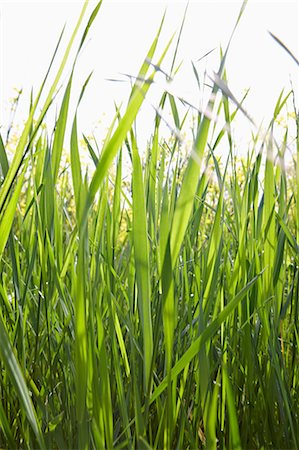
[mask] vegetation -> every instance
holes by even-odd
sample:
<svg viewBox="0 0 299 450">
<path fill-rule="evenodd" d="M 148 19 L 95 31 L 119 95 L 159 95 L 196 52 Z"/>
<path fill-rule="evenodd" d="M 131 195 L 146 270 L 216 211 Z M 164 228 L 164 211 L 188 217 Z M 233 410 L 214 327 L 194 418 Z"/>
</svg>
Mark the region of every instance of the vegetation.
<svg viewBox="0 0 299 450">
<path fill-rule="evenodd" d="M 276 120 L 293 95 L 281 93 L 267 131 L 261 140 L 258 130 L 245 158 L 238 162 L 234 156 L 235 145 L 230 131 L 236 114 L 246 113 L 227 88 L 225 68 L 226 49 L 212 87 L 207 112 L 198 111 L 187 156 L 184 151 L 182 136 L 190 104 L 181 115 L 178 98 L 168 92 L 163 92 L 144 161 L 138 147 L 134 124 L 139 110 L 169 47 L 157 59 L 154 55 L 161 29 L 157 34 L 136 79 L 125 112 L 117 111 L 102 147 L 84 138 L 95 168 L 91 178 L 82 170 L 77 131 L 77 111 L 68 111 L 76 57 L 53 133 L 50 137 L 43 125 L 87 6 L 86 2 L 60 67 L 38 116 L 37 112 L 51 66 L 36 98 L 32 98 L 29 116 L 17 144 L 13 159 L 9 161 L 4 139 L 0 139 L 0 159 L 2 175 L 0 194 L 0 448 L 142 448 L 146 449 L 245 448 L 298 448 L 299 444 L 299 341 L 298 305 L 299 291 L 299 193 L 298 138 L 291 168 L 286 171 L 287 128 L 282 144 L 275 138 Z M 61 161 L 67 119 L 72 119 L 70 167 Z M 163 140 L 162 115 L 169 103 L 172 114 L 173 139 Z M 130 156 L 131 180 L 129 185 L 123 181 L 125 152 Z M 93 12 L 83 33 L 78 54 L 101 5 L 101 1 Z M 214 152 L 225 142 L 229 149 L 227 161 L 221 162 Z M 174 75 L 176 63 L 174 55 L 170 76 Z M 217 120 L 211 119 L 211 111 L 216 111 Z M 78 106 L 87 84 L 83 86 Z"/>
</svg>

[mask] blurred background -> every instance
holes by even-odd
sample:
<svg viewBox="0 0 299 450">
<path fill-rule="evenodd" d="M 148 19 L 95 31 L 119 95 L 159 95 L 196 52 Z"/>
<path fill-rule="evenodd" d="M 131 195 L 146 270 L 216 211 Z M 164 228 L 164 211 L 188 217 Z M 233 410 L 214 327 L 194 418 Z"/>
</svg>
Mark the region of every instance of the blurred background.
<svg viewBox="0 0 299 450">
<path fill-rule="evenodd" d="M 85 134 L 94 134 L 102 138 L 115 113 L 115 104 L 126 103 L 130 92 L 130 78 L 125 75 L 136 75 L 160 24 L 164 11 L 166 15 L 159 47 L 161 53 L 174 32 L 179 32 L 186 7 L 187 11 L 177 59 L 177 66 L 182 62 L 180 69 L 169 87 L 177 95 L 196 105 L 202 100 L 192 66 L 194 64 L 202 82 L 219 69 L 220 47 L 225 48 L 242 5 L 242 1 L 216 1 L 192 0 L 188 3 L 184 0 L 147 0 L 129 1 L 104 0 L 102 7 L 79 58 L 76 70 L 72 98 L 73 105 L 77 102 L 81 87 L 89 73 L 94 71 L 79 111 L 79 125 Z M 295 92 L 299 92 L 299 71 L 294 61 L 269 35 L 270 30 L 299 58 L 299 1 L 273 1 L 249 0 L 245 11 L 233 39 L 226 64 L 228 84 L 235 97 L 240 101 L 246 90 L 251 89 L 243 105 L 259 126 L 262 121 L 266 126 L 271 118 L 275 104 L 283 87 L 286 93 L 293 86 Z M 0 83 L 1 109 L 0 124 L 2 134 L 9 123 L 11 104 L 19 90 L 23 89 L 14 123 L 21 125 L 28 112 L 31 87 L 36 92 L 45 74 L 63 26 L 66 25 L 61 48 L 56 61 L 63 52 L 80 13 L 84 1 L 24 1 L 1 0 L 1 38 Z M 165 76 L 158 73 L 157 81 L 143 107 L 140 122 L 148 123 L 151 130 L 154 113 L 153 105 L 157 105 L 165 83 Z M 251 124 L 240 116 L 235 136 L 241 147 L 250 134 Z M 163 64 L 163 69 L 168 73 L 171 65 L 171 56 Z M 141 141 L 146 141 L 146 130 L 140 130 L 139 134 Z M 96 4 L 93 0 L 89 6 L 90 12 Z M 172 56 L 176 41 L 174 38 Z M 207 57 L 200 59 L 212 50 Z"/>
</svg>

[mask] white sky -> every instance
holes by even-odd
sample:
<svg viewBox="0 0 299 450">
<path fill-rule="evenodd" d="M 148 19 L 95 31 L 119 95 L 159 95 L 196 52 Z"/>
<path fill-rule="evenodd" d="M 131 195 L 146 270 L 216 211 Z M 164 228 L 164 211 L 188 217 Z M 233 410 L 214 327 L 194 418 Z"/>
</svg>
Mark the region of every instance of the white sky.
<svg viewBox="0 0 299 450">
<path fill-rule="evenodd" d="M 114 112 L 114 101 L 126 103 L 129 91 L 129 83 L 113 83 L 106 78 L 122 78 L 121 73 L 136 75 L 159 26 L 165 7 L 167 12 L 157 57 L 173 33 L 179 29 L 186 4 L 186 0 L 144 0 L 128 1 L 104 0 L 77 66 L 73 98 L 74 103 L 87 76 L 94 69 L 93 76 L 85 95 L 80 112 L 80 128 L 87 134 L 99 120 L 111 122 Z M 266 123 L 270 120 L 278 95 L 284 86 L 288 91 L 290 77 L 299 96 L 299 70 L 295 63 L 269 35 L 267 29 L 278 36 L 298 58 L 299 54 L 299 1 L 278 0 L 274 1 L 249 0 L 248 4 L 232 43 L 227 62 L 228 85 L 239 100 L 247 87 L 251 89 L 245 104 L 247 110 L 258 124 L 264 118 Z M 32 85 L 36 92 L 48 66 L 63 25 L 67 23 L 64 39 L 64 49 L 84 1 L 25 1 L 0 1 L 0 24 L 1 28 L 0 59 L 0 127 L 7 125 L 9 100 L 14 94 L 13 87 L 23 88 L 24 93 L 19 112 L 18 121 L 24 119 L 28 110 L 29 95 Z M 191 64 L 192 59 L 201 75 L 206 70 L 211 74 L 218 69 L 220 44 L 225 47 L 242 4 L 242 0 L 228 1 L 190 0 L 177 63 L 184 60 L 183 65 L 173 84 L 174 91 L 192 103 L 198 104 L 199 97 Z M 198 59 L 214 47 L 218 48 L 206 59 L 196 64 Z M 152 101 L 158 101 L 161 91 L 157 86 L 153 93 Z M 89 12 L 93 10 L 94 0 L 89 6 Z M 166 62 L 163 68 L 167 71 L 170 65 Z"/>
</svg>

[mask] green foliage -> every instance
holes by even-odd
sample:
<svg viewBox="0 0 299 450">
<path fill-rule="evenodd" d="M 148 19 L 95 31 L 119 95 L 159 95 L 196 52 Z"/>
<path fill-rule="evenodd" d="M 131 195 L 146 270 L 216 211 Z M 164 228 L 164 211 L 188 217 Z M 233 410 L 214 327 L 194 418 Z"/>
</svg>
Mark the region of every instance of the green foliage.
<svg viewBox="0 0 299 450">
<path fill-rule="evenodd" d="M 155 66 L 154 60 L 164 18 L 139 72 L 124 113 L 117 110 L 99 155 L 84 135 L 84 139 L 95 166 L 91 179 L 84 175 L 78 142 L 77 112 L 89 79 L 84 83 L 75 112 L 69 113 L 69 103 L 77 52 L 51 141 L 42 126 L 45 114 L 50 106 L 74 39 L 86 8 L 87 2 L 37 122 L 34 117 L 44 85 L 35 99 L 12 161 L 7 158 L 7 144 L 0 138 L 0 159 L 2 178 L 0 198 L 0 446 L 4 448 L 153 448 L 298 448 L 299 425 L 298 302 L 299 295 L 298 206 L 299 179 L 296 161 L 294 172 L 285 170 L 286 134 L 281 146 L 275 140 L 276 119 L 289 97 L 280 95 L 266 136 L 257 152 L 258 133 L 245 159 L 237 162 L 233 154 L 234 143 L 230 132 L 236 114 L 244 109 L 227 88 L 224 65 L 229 45 L 222 58 L 206 112 L 198 114 L 189 153 L 183 156 L 181 137 L 187 114 L 182 115 L 178 98 L 163 91 L 146 155 L 141 154 L 134 125 L 141 106 L 169 49 L 169 42 Z M 168 100 L 172 115 L 174 138 L 165 143 L 161 123 Z M 67 122 L 71 114 L 72 124 L 70 143 L 70 170 L 61 162 Z M 132 167 L 129 187 L 123 179 L 125 151 L 129 154 Z M 100 1 L 91 15 L 80 41 L 79 52 L 101 5 Z M 229 154 L 224 166 L 217 156 L 217 150 L 227 138 Z M 173 74 L 180 34 L 170 68 Z M 217 110 L 217 123 L 211 122 L 212 109 Z M 114 162 L 116 169 L 113 176 L 111 169 Z M 237 24 L 245 7 L 244 3 Z"/>
</svg>

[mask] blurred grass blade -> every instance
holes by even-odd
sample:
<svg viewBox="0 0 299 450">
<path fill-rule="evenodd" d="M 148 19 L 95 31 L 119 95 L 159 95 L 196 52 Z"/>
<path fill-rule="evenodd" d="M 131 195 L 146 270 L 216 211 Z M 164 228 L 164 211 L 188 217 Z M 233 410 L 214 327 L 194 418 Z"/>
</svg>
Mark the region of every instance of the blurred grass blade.
<svg viewBox="0 0 299 450">
<path fill-rule="evenodd" d="M 240 111 L 244 114 L 247 119 L 255 126 L 255 124 L 253 120 L 248 113 L 244 108 L 240 102 L 239 102 L 231 91 L 228 87 L 227 83 L 216 73 L 213 74 L 214 79 L 210 79 L 215 83 L 225 96 L 232 100 Z"/>
<path fill-rule="evenodd" d="M 269 30 L 268 32 L 273 39 L 284 49 L 295 62 L 299 67 L 299 61 L 294 55 L 282 41 L 276 36 L 271 32 Z"/>
<path fill-rule="evenodd" d="M 90 184 L 89 193 L 89 204 L 91 204 L 111 164 L 122 144 L 134 121 L 148 91 L 155 74 L 155 70 L 149 78 L 142 83 L 133 87 L 132 94 L 124 116 L 121 119 L 119 125 L 105 148 L 101 157 L 99 165 L 97 167 Z M 158 65 L 160 65 L 166 54 L 171 42 L 169 42 L 160 59 Z M 158 36 L 160 31 L 159 29 Z"/>
</svg>

